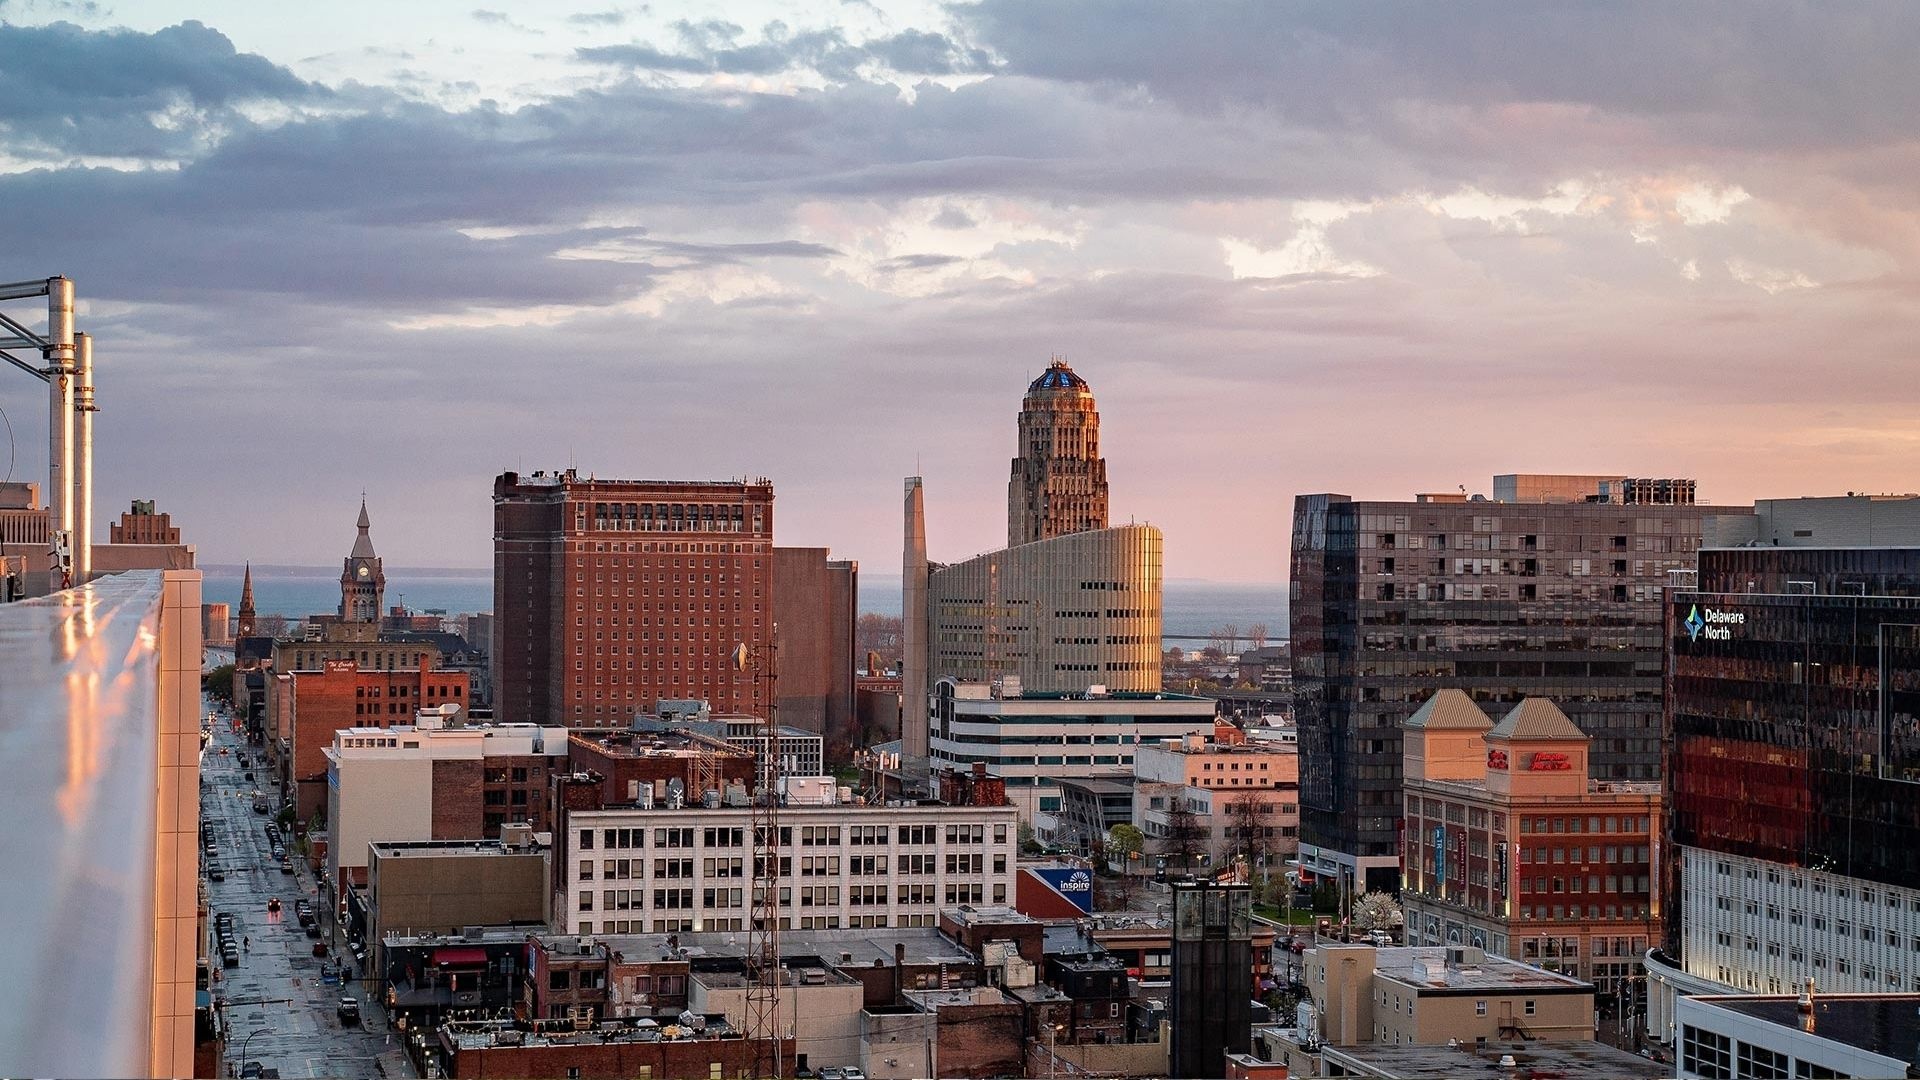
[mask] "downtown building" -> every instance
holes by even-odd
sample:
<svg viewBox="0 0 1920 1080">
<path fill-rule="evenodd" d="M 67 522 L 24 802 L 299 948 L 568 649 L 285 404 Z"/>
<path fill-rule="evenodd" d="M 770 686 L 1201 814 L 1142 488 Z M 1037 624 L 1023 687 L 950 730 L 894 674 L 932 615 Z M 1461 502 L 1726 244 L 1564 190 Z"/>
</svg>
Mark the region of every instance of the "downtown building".
<svg viewBox="0 0 1920 1080">
<path fill-rule="evenodd" d="M 702 699 L 719 713 L 764 715 L 772 706 L 752 669 L 738 670 L 729 658 L 738 644 L 762 656 L 779 621 L 781 721 L 823 732 L 851 732 L 853 721 L 853 628 L 858 569 L 852 562 L 828 560 L 824 549 L 775 549 L 772 482 L 637 481 L 585 478 L 568 471 L 503 474 L 495 480 L 495 611 L 492 648 L 496 714 L 506 720 L 594 727 L 617 725 L 665 700 Z"/>
<path fill-rule="evenodd" d="M 1016 871 L 1019 811 L 1005 804 L 907 802 L 876 806 L 842 799 L 831 777 L 787 777 L 779 810 L 778 898 L 781 930 L 933 927 L 942 907 L 1011 903 Z M 757 907 L 754 836 L 757 815 L 744 784 L 733 785 L 722 797 L 687 800 L 668 783 L 632 787 L 634 797 L 618 804 L 604 800 L 605 786 L 597 775 L 589 773 L 562 779 L 557 800 L 560 818 L 555 835 L 554 924 L 561 932 L 590 935 L 749 930 Z"/>
<path fill-rule="evenodd" d="M 1099 415 L 1089 386 L 1063 361 L 1056 359 L 1028 386 L 1017 422 L 1017 454 L 1010 464 L 1007 547 L 949 566 L 929 562 L 924 525 L 924 489 L 918 476 L 906 480 L 901 748 L 910 769 L 967 768 L 977 764 L 1006 782 L 1010 797 L 1041 836 L 1053 836 L 1062 797 L 1055 780 L 1129 771 L 1135 745 L 1213 729 L 1214 702 L 1161 691 L 1162 533 L 1151 525 L 1108 526 L 1108 484 L 1099 446 Z"/>
<path fill-rule="evenodd" d="M 1456 494 L 1421 495 L 1413 501 L 1357 502 L 1337 493 L 1298 496 L 1293 520 L 1290 622 L 1296 719 L 1303 758 L 1301 868 L 1312 875 L 1337 877 L 1349 890 L 1397 889 L 1401 873 L 1402 724 L 1436 688 L 1458 688 L 1485 707 L 1509 708 L 1528 696 L 1552 699 L 1590 737 L 1593 775 L 1602 780 L 1652 780 L 1661 769 L 1660 717 L 1664 644 L 1662 591 L 1675 571 L 1691 570 L 1708 521 L 1750 515 L 1749 508 L 1694 505 L 1692 481 L 1516 475 L 1495 477 L 1495 500 Z"/>
<path fill-rule="evenodd" d="M 1591 740 L 1553 702 L 1525 699 L 1496 724 L 1461 690 L 1436 692 L 1405 724 L 1405 945 L 1473 947 L 1590 982 L 1603 995 L 1616 994 L 1641 973 L 1643 955 L 1661 934 L 1658 838 L 1661 828 L 1661 785 L 1655 781 L 1596 780 L 1589 776 Z"/>
<path fill-rule="evenodd" d="M 1796 993 L 1810 977 L 1821 991 L 1858 995 L 1920 991 L 1920 642 L 1920 546 L 1876 546 L 1920 541 L 1920 496 L 1762 501 L 1751 528 L 1718 538 L 1736 546 L 1702 551 L 1695 588 L 1673 592 L 1667 605 L 1669 649 L 1665 703 L 1669 740 L 1670 831 L 1679 917 L 1666 950 L 1648 957 L 1659 987 L 1649 1025 L 1654 1038 L 1674 1038 L 1673 993 Z"/>
</svg>

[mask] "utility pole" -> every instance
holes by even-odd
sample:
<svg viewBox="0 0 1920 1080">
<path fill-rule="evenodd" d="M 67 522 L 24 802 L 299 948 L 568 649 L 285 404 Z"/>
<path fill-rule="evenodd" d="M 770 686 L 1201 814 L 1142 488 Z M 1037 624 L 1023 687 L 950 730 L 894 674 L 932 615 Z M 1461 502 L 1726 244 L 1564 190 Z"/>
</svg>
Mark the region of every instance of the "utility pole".
<svg viewBox="0 0 1920 1080">
<path fill-rule="evenodd" d="M 783 1076 L 782 1030 L 780 1024 L 781 968 L 778 934 L 783 910 L 780 900 L 781 875 L 780 870 L 781 844 L 779 819 L 781 768 L 777 722 L 779 626 L 773 624 L 766 644 L 758 648 L 737 644 L 732 655 L 736 669 L 754 671 L 755 699 L 762 729 L 756 752 L 757 789 L 753 799 L 753 904 L 749 936 L 748 965 L 753 978 L 747 993 L 748 1036 L 766 1039 L 771 1067 L 761 1072 L 757 1059 L 757 1075 L 775 1078 Z"/>
</svg>

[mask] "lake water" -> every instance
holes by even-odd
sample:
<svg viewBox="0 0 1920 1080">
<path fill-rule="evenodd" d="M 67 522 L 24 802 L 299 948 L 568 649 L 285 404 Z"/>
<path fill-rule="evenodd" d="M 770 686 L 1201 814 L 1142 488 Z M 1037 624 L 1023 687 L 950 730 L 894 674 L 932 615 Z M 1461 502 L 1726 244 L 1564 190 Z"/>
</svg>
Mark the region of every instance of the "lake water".
<svg viewBox="0 0 1920 1080">
<path fill-rule="evenodd" d="M 1277 641 L 1287 636 L 1287 587 L 1281 584 L 1175 580 L 1165 584 L 1163 599 L 1163 632 L 1172 639 L 1203 639 L 1224 624 L 1235 623 L 1244 631 L 1253 624 L 1265 622 L 1269 639 Z M 493 610 L 491 573 L 481 570 L 467 575 L 390 569 L 385 597 L 389 606 L 402 603 L 414 611 L 441 609 L 453 614 Z M 295 618 L 337 610 L 339 599 L 338 573 L 255 572 L 253 580 L 256 609 L 261 614 Z M 900 578 L 862 575 L 860 611 L 899 616 L 901 608 Z M 237 611 L 242 575 L 223 571 L 206 573 L 203 589 L 207 602 L 227 602 Z"/>
</svg>

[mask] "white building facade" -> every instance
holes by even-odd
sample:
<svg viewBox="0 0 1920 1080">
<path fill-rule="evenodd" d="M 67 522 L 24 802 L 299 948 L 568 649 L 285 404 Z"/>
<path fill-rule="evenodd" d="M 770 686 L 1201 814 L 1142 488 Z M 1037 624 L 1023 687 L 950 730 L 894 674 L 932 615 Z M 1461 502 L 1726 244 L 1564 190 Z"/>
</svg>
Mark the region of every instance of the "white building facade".
<svg viewBox="0 0 1920 1080">
<path fill-rule="evenodd" d="M 1688 973 L 1738 989 L 1767 994 L 1794 993 L 1805 978 L 1813 977 L 1821 989 L 1841 993 L 1920 992 L 1920 889 L 1900 887 L 1685 846 L 1681 849 L 1682 897 L 1682 953 Z"/>
<path fill-rule="evenodd" d="M 796 804 L 791 801 L 779 809 L 781 929 L 932 927 L 942 906 L 1012 903 L 1020 814 L 1014 806 Z M 749 930 L 754 911 L 754 808 L 725 807 L 627 808 L 570 811 L 556 840 L 556 859 L 562 868 L 555 899 L 555 924 L 562 932 L 599 935 Z"/>
<path fill-rule="evenodd" d="M 948 767 L 965 771 L 976 763 L 984 764 L 988 774 L 1005 780 L 1008 799 L 1044 838 L 1056 828 L 1061 796 L 1057 778 L 1084 778 L 1133 769 L 1135 752 L 1141 745 L 1213 732 L 1216 704 L 1210 699 L 1166 693 L 1025 694 L 984 684 L 944 678 L 937 681 L 932 694 L 930 756 L 935 768 Z"/>
</svg>

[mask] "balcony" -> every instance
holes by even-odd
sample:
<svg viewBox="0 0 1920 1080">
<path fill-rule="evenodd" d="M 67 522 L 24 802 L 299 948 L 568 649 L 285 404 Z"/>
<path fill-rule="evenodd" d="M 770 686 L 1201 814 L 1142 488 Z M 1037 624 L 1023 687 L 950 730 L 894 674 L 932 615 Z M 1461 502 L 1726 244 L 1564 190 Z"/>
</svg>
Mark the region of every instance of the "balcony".
<svg viewBox="0 0 1920 1080">
<path fill-rule="evenodd" d="M 0 944 L 0 1075 L 179 1076 L 193 1074 L 198 849 L 197 833 L 201 644 L 199 571 L 149 570 L 111 576 L 43 598 L 0 605 L 0 803 L 7 811 L 7 828 L 0 831 L 0 901 L 15 927 Z"/>
</svg>

